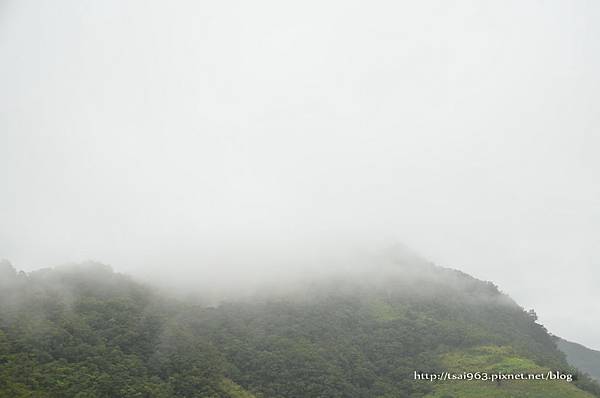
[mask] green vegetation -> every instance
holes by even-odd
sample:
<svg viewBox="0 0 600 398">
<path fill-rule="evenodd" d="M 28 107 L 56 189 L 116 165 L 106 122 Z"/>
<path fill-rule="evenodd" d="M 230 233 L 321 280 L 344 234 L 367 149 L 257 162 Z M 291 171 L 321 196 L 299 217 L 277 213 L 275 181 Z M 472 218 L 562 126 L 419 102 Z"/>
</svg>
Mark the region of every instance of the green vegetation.
<svg viewBox="0 0 600 398">
<path fill-rule="evenodd" d="M 437 386 L 435 392 L 426 396 L 426 398 L 535 398 L 591 398 L 595 396 L 578 388 L 574 385 L 558 381 L 516 381 L 499 385 L 488 382 L 455 382 Z"/>
<path fill-rule="evenodd" d="M 558 348 L 565 353 L 568 363 L 584 372 L 597 381 L 600 381 L 600 351 L 593 350 L 579 344 L 568 341 L 560 338 L 556 338 Z"/>
<path fill-rule="evenodd" d="M 516 356 L 513 350 L 510 346 L 501 347 L 495 346 L 483 346 L 461 351 L 445 353 L 442 357 L 442 361 L 447 369 L 452 369 L 456 372 L 473 372 L 478 371 L 482 372 L 495 373 L 501 372 L 506 373 L 516 373 L 527 372 L 536 373 L 548 371 L 549 369 L 539 366 L 532 361 L 528 359 Z"/>
<path fill-rule="evenodd" d="M 227 393 L 229 397 L 234 398 L 256 398 L 256 396 L 252 394 L 245 390 L 230 379 L 224 378 L 222 381 L 222 387 L 223 391 Z"/>
<path fill-rule="evenodd" d="M 463 398 L 480 397 L 503 398 L 519 397 L 538 398 L 570 397 L 577 398 L 591 398 L 593 395 L 580 389 L 567 381 L 502 381 L 453 381 L 440 383 L 435 386 L 435 391 L 428 395 L 427 398 L 448 398 L 459 397 Z M 462 351 L 451 352 L 443 355 L 442 360 L 446 368 L 456 373 L 469 372 L 484 372 L 488 374 L 495 374 L 499 373 L 508 374 L 535 374 L 546 373 L 551 369 L 540 366 L 529 359 L 516 356 L 511 347 L 484 346 Z"/>
<path fill-rule="evenodd" d="M 38 271 L 28 274 L 18 273 L 7 263 L 0 263 L 0 398 L 108 397 L 205 397 L 209 398 L 378 397 L 600 397 L 600 388 L 583 375 L 572 383 L 560 382 L 457 382 L 435 383 L 413 380 L 414 371 L 528 371 L 549 369 L 573 372 L 543 326 L 491 284 L 478 281 L 462 273 L 419 263 L 417 279 L 411 267 L 401 266 L 385 278 L 345 278 L 313 284 L 301 294 L 277 295 L 262 294 L 262 298 L 222 303 L 216 309 L 170 299 L 98 263 Z"/>
</svg>

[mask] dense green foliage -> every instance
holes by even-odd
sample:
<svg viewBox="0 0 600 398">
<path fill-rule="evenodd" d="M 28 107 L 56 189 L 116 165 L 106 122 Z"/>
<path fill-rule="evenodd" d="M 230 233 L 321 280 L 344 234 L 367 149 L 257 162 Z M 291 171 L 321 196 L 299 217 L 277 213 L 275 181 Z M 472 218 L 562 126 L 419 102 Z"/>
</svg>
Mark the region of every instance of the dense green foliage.
<svg viewBox="0 0 600 398">
<path fill-rule="evenodd" d="M 593 350 L 579 344 L 575 343 L 559 338 L 557 338 L 557 345 L 560 350 L 565 353 L 568 362 L 573 366 L 588 374 L 590 376 L 597 381 L 600 381 L 600 351 Z"/>
<path fill-rule="evenodd" d="M 0 264 L 0 397 L 230 397 L 237 398 L 320 397 L 457 397 L 489 391 L 481 396 L 510 397 L 517 391 L 536 392 L 545 390 L 566 391 L 574 397 L 590 397 L 579 386 L 600 396 L 596 385 L 583 376 L 572 385 L 565 382 L 504 384 L 454 382 L 449 384 L 413 380 L 414 371 L 458 371 L 482 361 L 481 350 L 498 350 L 498 356 L 487 356 L 482 366 L 523 366 L 527 369 L 548 369 L 572 371 L 546 330 L 492 284 L 480 282 L 462 273 L 419 263 L 418 272 L 406 266 L 372 273 L 377 277 L 349 277 L 321 281 L 289 294 L 267 294 L 247 300 L 223 303 L 214 309 L 167 298 L 97 263 L 39 271 L 28 274 L 18 273 L 7 263 Z"/>
<path fill-rule="evenodd" d="M 86 266 L 15 275 L 8 281 L 10 271 L 5 270 L 1 296 L 0 328 L 2 347 L 0 354 L 0 397 L 36 396 L 47 397 L 166 397 L 179 396 L 226 397 L 222 387 L 223 361 L 211 344 L 194 335 L 182 315 L 184 307 L 157 298 L 151 291 L 100 265 L 92 264 Z"/>
<path fill-rule="evenodd" d="M 560 381 L 551 381 L 545 380 L 524 382 L 520 381 L 511 382 L 501 381 L 473 381 L 458 383 L 447 383 L 439 385 L 427 398 L 449 398 L 453 397 L 468 398 L 488 397 L 493 398 L 517 397 L 540 398 L 560 398 L 564 397 L 577 398 L 590 398 L 594 396 L 572 384 Z M 441 357 L 446 369 L 451 369 L 455 372 L 485 372 L 489 374 L 496 374 L 500 372 L 507 374 L 546 374 L 551 369 L 541 366 L 526 358 L 519 356 L 511 347 L 483 346 L 465 350 L 449 352 Z"/>
</svg>

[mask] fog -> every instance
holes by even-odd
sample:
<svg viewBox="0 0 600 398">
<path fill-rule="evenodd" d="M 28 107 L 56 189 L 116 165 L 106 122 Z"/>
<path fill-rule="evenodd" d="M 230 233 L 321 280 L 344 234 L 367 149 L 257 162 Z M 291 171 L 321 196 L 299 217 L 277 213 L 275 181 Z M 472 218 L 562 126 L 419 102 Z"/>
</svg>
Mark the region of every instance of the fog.
<svg viewBox="0 0 600 398">
<path fill-rule="evenodd" d="M 22 270 L 93 259 L 145 280 L 189 287 L 249 281 L 305 268 L 309 272 L 327 267 L 327 259 L 361 251 L 374 252 L 401 242 L 437 264 L 452 267 L 493 282 L 526 308 L 534 308 L 551 333 L 599 349 L 600 323 L 596 303 L 600 301 L 600 108 L 600 4 L 590 1 L 412 1 L 227 2 L 75 1 L 40 2 L 3 0 L 0 4 L 0 254 Z"/>
</svg>

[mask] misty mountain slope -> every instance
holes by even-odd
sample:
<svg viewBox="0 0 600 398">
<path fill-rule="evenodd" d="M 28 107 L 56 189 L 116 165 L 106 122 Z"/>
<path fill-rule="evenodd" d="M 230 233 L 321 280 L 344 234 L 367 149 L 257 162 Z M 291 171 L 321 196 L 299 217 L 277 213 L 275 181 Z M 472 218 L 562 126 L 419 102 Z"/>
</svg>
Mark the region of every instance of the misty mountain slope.
<svg viewBox="0 0 600 398">
<path fill-rule="evenodd" d="M 412 261 L 404 264 L 374 266 L 359 272 L 317 280 L 288 291 L 264 291 L 252 298 L 225 302 L 212 308 L 170 299 L 97 263 L 19 274 L 6 262 L 0 268 L 0 397 L 226 397 L 239 398 L 316 397 L 458 397 L 478 396 L 581 397 L 600 396 L 600 388 L 582 375 L 576 382 L 507 382 L 502 384 L 466 382 L 436 383 L 412 380 L 415 371 L 429 372 L 478 370 L 533 371 L 550 369 L 572 372 L 547 331 L 496 287 L 458 272 Z"/>
<path fill-rule="evenodd" d="M 535 397 L 544 398 L 579 397 L 583 398 L 595 396 L 570 383 L 559 381 L 531 381 L 525 382 L 517 381 L 513 382 L 503 381 L 485 381 L 471 380 L 460 383 L 453 382 L 437 385 L 435 389 L 427 398 L 443 398 L 458 397 L 465 398 L 490 397 L 494 398 L 513 397 Z M 526 373 L 533 374 L 547 374 L 551 369 L 537 364 L 525 357 L 519 356 L 510 347 L 485 346 L 461 351 L 451 352 L 442 356 L 442 360 L 446 368 L 458 373 L 471 371 L 473 375 L 477 372 L 514 374 Z"/>
<path fill-rule="evenodd" d="M 0 298 L 0 397 L 180 397 L 189 396 L 216 397 L 243 397 L 243 395 L 225 392 L 235 387 L 223 377 L 224 362 L 208 341 L 202 341 L 193 335 L 182 316 L 186 307 L 157 296 L 149 289 L 113 272 L 107 267 L 97 264 L 38 271 L 28 275 L 15 273 L 3 265 Z"/>
<path fill-rule="evenodd" d="M 445 359 L 444 354 L 455 352 L 460 354 L 477 347 L 506 347 L 512 358 L 532 366 L 521 368 L 500 368 L 505 371 L 531 372 L 552 369 L 570 369 L 548 333 L 526 313 L 492 285 L 480 282 L 464 274 L 431 266 L 420 280 L 387 275 L 385 282 L 366 278 L 359 280 L 342 280 L 316 287 L 307 295 L 260 302 L 227 304 L 203 318 L 197 326 L 199 333 L 213 333 L 207 336 L 234 366 L 233 378 L 252 391 L 260 391 L 266 396 L 378 396 L 382 397 L 435 395 L 438 388 L 435 384 L 414 382 L 411 378 L 414 371 L 466 370 Z M 549 382 L 544 384 L 510 383 L 498 387 L 489 383 L 478 384 L 473 396 L 514 396 L 519 393 L 526 393 L 533 397 L 590 396 L 573 385 Z M 449 388 L 460 397 L 475 387 L 475 383 L 461 382 Z M 494 371 L 493 365 L 502 364 L 502 356 L 498 356 L 492 363 L 473 371 Z M 233 343 L 244 341 L 243 348 Z M 327 384 L 321 381 L 325 375 Z"/>
<path fill-rule="evenodd" d="M 597 381 L 600 381 L 600 351 L 590 349 L 582 345 L 559 338 L 556 338 L 557 345 L 560 350 L 565 353 L 568 363 L 573 366 L 586 373 Z"/>
</svg>

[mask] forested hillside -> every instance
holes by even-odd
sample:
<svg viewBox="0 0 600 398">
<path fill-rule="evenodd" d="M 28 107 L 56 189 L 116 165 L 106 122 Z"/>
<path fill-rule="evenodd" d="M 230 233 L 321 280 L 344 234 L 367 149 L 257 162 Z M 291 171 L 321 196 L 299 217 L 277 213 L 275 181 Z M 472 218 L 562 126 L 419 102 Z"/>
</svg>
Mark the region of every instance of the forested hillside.
<svg viewBox="0 0 600 398">
<path fill-rule="evenodd" d="M 21 273 L 5 262 L 0 265 L 0 397 L 243 397 L 247 398 L 336 397 L 514 397 L 600 397 L 600 388 L 581 374 L 572 384 L 564 381 L 518 381 L 497 383 L 458 381 L 439 383 L 413 380 L 414 372 L 469 371 L 537 372 L 555 370 L 574 372 L 543 326 L 490 283 L 481 282 L 465 274 L 427 264 L 398 264 L 393 268 L 371 268 L 361 277 L 351 275 L 319 280 L 288 293 L 262 293 L 251 299 L 229 301 L 210 307 L 169 298 L 102 265 L 94 263 Z"/>
<path fill-rule="evenodd" d="M 582 345 L 559 338 L 557 338 L 557 345 L 560 350 L 565 353 L 568 363 L 586 373 L 597 381 L 600 381 L 600 351 L 590 349 Z"/>
</svg>

